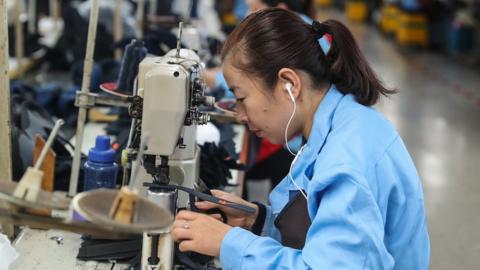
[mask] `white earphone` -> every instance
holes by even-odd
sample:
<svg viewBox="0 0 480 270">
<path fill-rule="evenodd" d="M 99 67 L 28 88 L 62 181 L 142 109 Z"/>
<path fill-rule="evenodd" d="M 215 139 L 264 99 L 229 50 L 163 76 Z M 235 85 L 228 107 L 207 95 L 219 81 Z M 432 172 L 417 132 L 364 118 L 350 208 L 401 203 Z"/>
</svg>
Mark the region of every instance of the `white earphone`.
<svg viewBox="0 0 480 270">
<path fill-rule="evenodd" d="M 291 121 L 292 123 L 293 116 L 295 116 L 295 112 L 297 111 L 297 102 L 295 102 L 295 97 L 294 97 L 292 92 L 293 88 L 293 84 L 291 82 L 287 82 L 285 85 L 285 91 L 287 91 L 289 96 L 293 103 L 293 110 L 292 114 L 289 119 L 286 127 L 285 128 L 285 145 L 287 148 L 288 152 L 294 156 L 296 156 L 292 151 L 288 145 L 288 129 L 290 126 Z"/>
<path fill-rule="evenodd" d="M 285 91 L 287 91 L 289 96 L 293 103 L 293 112 L 288 121 L 287 126 L 285 129 L 285 145 L 287 148 L 288 152 L 294 156 L 295 156 L 290 166 L 290 170 L 288 172 L 288 177 L 292 183 L 302 195 L 305 199 L 306 201 L 307 199 L 307 195 L 303 191 L 297 184 L 293 179 L 292 175 L 292 171 L 293 165 L 302 151 L 304 146 L 303 145 L 300 149 L 297 154 L 294 154 L 288 145 L 288 127 L 290 127 L 290 122 L 291 124 L 294 115 L 297 110 L 297 102 L 295 102 L 295 97 L 294 97 L 292 92 L 293 88 L 293 84 L 291 82 L 287 82 L 285 85 Z"/>
<path fill-rule="evenodd" d="M 293 86 L 291 82 L 287 82 L 285 85 L 285 89 L 288 93 L 293 103 L 294 102 L 295 104 L 295 99 L 292 93 L 292 90 Z"/>
<path fill-rule="evenodd" d="M 302 151 L 304 146 L 302 146 L 300 150 L 295 154 L 293 153 L 289 147 L 288 142 L 288 129 L 296 111 L 296 102 L 292 92 L 293 86 L 291 82 L 287 82 L 285 85 L 285 89 L 288 93 L 293 103 L 293 111 L 291 116 L 287 124 L 285 131 L 285 142 L 287 150 L 295 157 L 291 164 L 290 169 L 288 175 L 291 181 L 298 190 L 307 201 L 307 197 L 306 195 L 293 179 L 292 174 L 291 176 L 291 171 L 295 162 Z"/>
<path fill-rule="evenodd" d="M 292 92 L 293 86 L 294 85 L 290 82 L 287 82 L 285 85 L 285 89 L 288 93 L 292 102 L 293 102 L 293 111 L 288 122 L 284 133 L 285 137 L 285 142 L 287 150 L 294 156 L 296 156 L 291 150 L 289 147 L 288 142 L 288 129 L 294 116 L 296 112 L 296 102 Z"/>
</svg>

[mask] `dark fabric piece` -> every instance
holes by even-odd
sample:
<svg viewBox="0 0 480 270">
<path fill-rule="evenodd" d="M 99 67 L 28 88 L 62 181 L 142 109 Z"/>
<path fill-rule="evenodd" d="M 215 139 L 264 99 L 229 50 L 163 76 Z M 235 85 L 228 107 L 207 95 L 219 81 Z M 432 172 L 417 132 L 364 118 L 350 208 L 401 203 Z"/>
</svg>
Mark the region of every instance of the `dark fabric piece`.
<svg viewBox="0 0 480 270">
<path fill-rule="evenodd" d="M 98 64 L 100 67 L 102 76 L 100 80 L 100 83 L 112 82 L 116 81 L 119 75 L 120 69 L 120 65 L 119 61 L 112 59 L 106 59 L 99 61 Z"/>
<path fill-rule="evenodd" d="M 273 188 L 288 174 L 291 163 L 294 157 L 285 149 L 280 150 L 265 160 L 255 165 L 248 170 L 246 175 L 246 179 L 254 179 L 254 180 L 267 178 L 271 180 L 272 188 Z"/>
<path fill-rule="evenodd" d="M 65 122 L 65 126 L 71 127 L 76 130 L 76 126 L 78 111 L 78 107 L 74 106 L 76 91 L 78 91 L 82 88 L 79 86 L 74 86 L 68 90 L 62 92 L 56 105 L 57 111 L 59 113 L 56 117 L 63 118 Z M 76 131 L 74 129 L 73 133 Z"/>
<path fill-rule="evenodd" d="M 36 101 L 40 106 L 44 108 L 52 115 L 59 116 L 62 112 L 57 111 L 56 105 L 62 92 L 64 91 L 61 85 L 57 83 L 49 83 L 36 88 L 37 98 L 36 96 Z"/>
<path fill-rule="evenodd" d="M 208 270 L 213 270 L 218 269 L 213 266 L 213 257 L 208 256 L 192 252 L 181 252 L 178 247 L 178 243 L 175 243 L 175 265 L 182 265 L 188 268 L 184 269 Z"/>
<path fill-rule="evenodd" d="M 117 82 L 117 90 L 123 93 L 133 94 L 134 81 L 137 76 L 140 62 L 145 58 L 147 54 L 147 50 L 144 46 L 144 43 L 141 41 L 132 40 L 130 44 L 126 46 L 125 51 L 123 56 L 120 70 Z"/>
<path fill-rule="evenodd" d="M 28 28 L 28 24 L 25 22 L 26 23 L 22 23 L 22 29 L 24 36 L 24 41 L 23 45 L 24 51 L 24 56 L 27 57 L 31 56 L 34 52 L 36 52 L 45 46 L 41 45 L 40 45 L 38 41 L 40 37 L 40 35 L 36 34 L 32 34 L 28 33 L 27 26 Z M 15 29 L 13 25 L 8 27 L 8 36 L 9 50 L 9 56 L 14 57 L 15 57 L 15 48 L 16 50 L 15 41 Z"/>
<path fill-rule="evenodd" d="M 211 122 L 219 129 L 220 135 L 220 141 L 219 145 L 226 151 L 231 158 L 237 160 L 239 157 L 239 153 L 236 153 L 235 146 L 233 139 L 235 135 L 233 128 L 230 124 L 220 124 L 215 122 Z"/>
<path fill-rule="evenodd" d="M 142 252 L 142 238 L 137 238 L 122 240 L 114 240 L 92 239 L 86 238 L 82 243 L 79 250 L 77 258 L 81 260 L 92 260 L 99 261 L 118 260 L 123 261 L 121 260 L 131 261 L 131 259 L 137 257 L 137 254 Z"/>
<path fill-rule="evenodd" d="M 237 160 L 230 157 L 228 153 L 222 146 L 218 147 L 213 143 L 206 143 L 202 146 L 200 146 L 201 150 L 200 161 L 200 178 L 203 179 L 208 188 L 212 189 L 215 188 L 220 188 L 228 185 L 228 180 L 232 177 L 229 169 L 243 169 L 243 165 L 237 164 Z"/>
<path fill-rule="evenodd" d="M 60 38 L 55 49 L 61 52 L 57 55 L 64 55 L 64 61 L 70 64 L 84 59 L 86 50 L 86 42 L 88 35 L 88 22 L 82 18 L 76 9 L 70 5 L 62 6 L 62 15 L 64 22 L 64 28 L 69 30 L 65 31 Z M 97 61 L 104 59 L 109 59 L 113 58 L 113 37 L 106 29 L 103 25 L 98 25 L 95 46 L 94 59 Z M 49 59 L 55 61 L 59 61 L 59 59 Z"/>
<path fill-rule="evenodd" d="M 282 240 L 282 245 L 297 249 L 301 249 L 305 246 L 306 235 L 311 223 L 310 217 L 309 217 L 307 205 L 307 201 L 299 191 L 282 210 L 276 219 L 274 224 L 280 232 Z"/>
<path fill-rule="evenodd" d="M 156 14 L 160 16 L 174 15 L 173 14 L 171 11 L 171 7 L 173 2 L 173 0 L 159 0 L 157 4 L 157 9 Z"/>
<path fill-rule="evenodd" d="M 262 203 L 256 202 L 251 202 L 257 205 L 259 207 L 257 217 L 251 229 L 252 232 L 257 235 L 261 236 L 265 221 L 266 217 L 266 207 Z"/>
<path fill-rule="evenodd" d="M 101 66 L 99 64 L 95 63 L 94 63 L 92 67 L 91 79 L 90 84 L 90 92 L 99 92 L 99 87 L 102 82 L 103 75 L 103 71 Z M 83 60 L 79 60 L 72 65 L 71 73 L 73 85 L 80 86 L 81 86 L 83 82 L 84 62 Z M 80 88 L 76 89 L 80 91 Z"/>
<path fill-rule="evenodd" d="M 27 84 L 20 80 L 11 80 L 10 83 L 10 93 L 12 96 L 15 95 L 20 96 L 26 99 L 33 100 L 37 99 L 37 93 L 34 87 L 31 87 L 33 86 Z"/>
<path fill-rule="evenodd" d="M 191 18 L 198 18 L 198 4 L 199 0 L 192 0 L 191 3 L 191 15 L 190 13 Z"/>
<path fill-rule="evenodd" d="M 149 53 L 160 56 L 166 54 L 170 50 L 176 48 L 176 42 L 177 44 L 176 36 L 168 30 L 158 29 L 156 30 L 148 30 L 145 34 L 144 41 L 147 49 Z M 162 48 L 166 46 L 168 50 Z"/>
<path fill-rule="evenodd" d="M 44 110 L 46 110 L 49 115 L 48 117 L 53 116 L 64 119 L 66 123 L 64 127 L 72 126 L 76 121 L 76 113 L 77 109 L 74 105 L 75 95 L 75 91 L 79 89 L 79 87 L 75 87 L 70 91 L 65 91 L 60 84 L 52 83 L 41 85 L 37 87 L 31 86 L 20 80 L 16 80 L 11 82 L 10 86 L 12 95 L 18 95 L 36 103 Z M 64 137 L 68 139 L 68 136 Z"/>
</svg>

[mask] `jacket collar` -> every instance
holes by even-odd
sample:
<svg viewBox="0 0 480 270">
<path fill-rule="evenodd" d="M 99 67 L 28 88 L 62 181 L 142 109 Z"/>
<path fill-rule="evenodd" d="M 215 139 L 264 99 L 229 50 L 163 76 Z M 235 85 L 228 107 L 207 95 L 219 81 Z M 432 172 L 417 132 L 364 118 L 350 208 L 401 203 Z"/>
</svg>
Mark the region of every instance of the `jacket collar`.
<svg viewBox="0 0 480 270">
<path fill-rule="evenodd" d="M 316 112 L 315 112 L 313 124 L 307 142 L 307 149 L 316 153 L 320 151 L 325 142 L 326 138 L 332 127 L 332 122 L 335 111 L 344 95 L 337 90 L 336 86 L 332 84 L 324 97 L 317 108 Z"/>
</svg>

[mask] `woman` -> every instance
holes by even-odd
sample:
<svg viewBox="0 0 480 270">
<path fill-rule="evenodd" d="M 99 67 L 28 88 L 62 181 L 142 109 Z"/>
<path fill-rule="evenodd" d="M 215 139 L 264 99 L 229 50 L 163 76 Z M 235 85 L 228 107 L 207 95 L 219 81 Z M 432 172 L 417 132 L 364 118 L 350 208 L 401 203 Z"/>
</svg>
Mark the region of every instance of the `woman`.
<svg viewBox="0 0 480 270">
<path fill-rule="evenodd" d="M 428 269 L 430 249 L 424 208 L 423 192 L 415 167 L 400 137 L 388 121 L 371 107 L 379 98 L 393 93 L 381 84 L 359 50 L 349 30 L 339 22 L 331 20 L 321 23 L 306 24 L 296 14 L 280 9 L 268 9 L 251 14 L 230 35 L 222 51 L 224 74 L 237 99 L 237 118 L 258 135 L 277 143 L 285 142 L 289 134 L 302 133 L 307 142 L 294 160 L 289 174 L 270 194 L 270 206 L 247 202 L 218 190 L 213 193 L 222 198 L 255 207 L 257 211 L 251 216 L 219 206 L 228 215 L 228 224 L 221 223 L 216 217 L 187 211 L 179 212 L 173 225 L 173 236 L 182 251 L 192 251 L 220 257 L 222 269 Z M 197 206 L 204 210 L 218 207 L 210 203 L 198 202 Z M 331 42 L 324 39 L 327 34 L 331 37 Z"/>
</svg>

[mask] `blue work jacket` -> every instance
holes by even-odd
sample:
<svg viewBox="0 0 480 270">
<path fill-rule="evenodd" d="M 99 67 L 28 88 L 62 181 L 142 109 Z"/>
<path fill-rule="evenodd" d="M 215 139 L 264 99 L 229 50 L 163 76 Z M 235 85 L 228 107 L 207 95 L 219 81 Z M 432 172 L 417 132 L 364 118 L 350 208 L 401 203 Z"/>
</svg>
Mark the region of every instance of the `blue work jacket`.
<svg viewBox="0 0 480 270">
<path fill-rule="evenodd" d="M 358 104 L 352 95 L 343 95 L 333 85 L 318 106 L 309 138 L 291 171 L 292 177 L 299 187 L 305 190 L 307 194 L 308 213 L 312 223 L 307 232 L 305 245 L 302 250 L 282 246 L 280 234 L 274 224 L 274 220 L 290 199 L 298 190 L 288 177 L 284 178 L 271 193 L 269 198 L 271 206 L 267 206 L 266 218 L 262 236 L 258 236 L 247 230 L 237 227 L 230 230 L 223 239 L 220 252 L 220 261 L 223 269 L 327 269 L 403 269 L 407 270 L 428 269 L 430 253 L 430 248 L 424 206 L 424 199 L 421 183 L 412 160 L 399 135 L 388 121 L 374 109 Z"/>
</svg>

